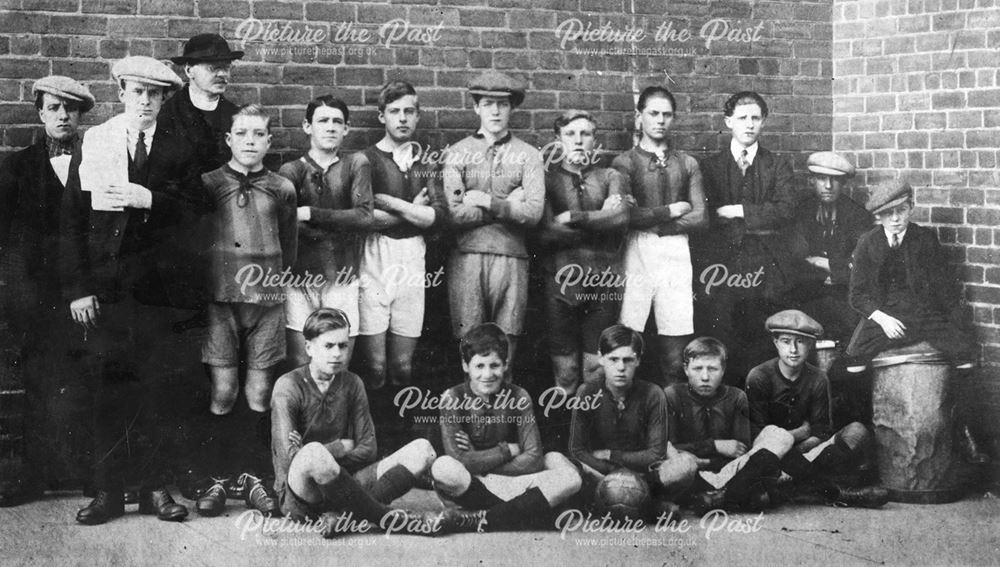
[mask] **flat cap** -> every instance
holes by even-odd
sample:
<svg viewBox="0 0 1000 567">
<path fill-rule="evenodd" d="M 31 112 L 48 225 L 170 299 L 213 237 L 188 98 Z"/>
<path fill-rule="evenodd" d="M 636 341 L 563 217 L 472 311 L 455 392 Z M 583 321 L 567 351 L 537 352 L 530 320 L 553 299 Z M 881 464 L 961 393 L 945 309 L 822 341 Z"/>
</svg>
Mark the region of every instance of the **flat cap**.
<svg viewBox="0 0 1000 567">
<path fill-rule="evenodd" d="M 913 191 L 910 185 L 905 181 L 897 180 L 882 183 L 874 187 L 871 191 L 866 207 L 872 214 L 877 214 L 883 211 L 897 206 L 911 199 L 913 195 Z"/>
<path fill-rule="evenodd" d="M 831 151 L 815 152 L 809 156 L 807 160 L 807 167 L 810 172 L 823 175 L 832 176 L 844 176 L 849 177 L 855 175 L 855 168 L 847 159 L 840 155 Z"/>
<path fill-rule="evenodd" d="M 69 77 L 57 75 L 51 75 L 38 80 L 33 84 L 32 93 L 37 96 L 39 92 L 47 93 L 68 100 L 80 103 L 80 112 L 86 112 L 93 108 L 95 101 L 94 97 L 86 86 Z"/>
<path fill-rule="evenodd" d="M 147 56 L 130 56 L 117 61 L 112 68 L 112 75 L 116 81 L 125 80 L 130 80 L 162 87 L 179 88 L 184 85 L 180 78 L 166 64 Z"/>
<path fill-rule="evenodd" d="M 185 43 L 182 56 L 170 58 L 172 62 L 179 65 L 190 63 L 194 64 L 204 62 L 230 61 L 240 59 L 244 56 L 244 51 L 231 50 L 225 39 L 218 34 L 207 33 L 194 36 Z"/>
<path fill-rule="evenodd" d="M 522 84 L 511 77 L 505 74 L 489 69 L 469 82 L 469 93 L 475 95 L 499 97 L 509 97 L 512 105 L 517 106 L 521 104 L 525 96 L 525 90 Z"/>
<path fill-rule="evenodd" d="M 787 333 L 799 335 L 815 339 L 823 334 L 823 327 L 811 317 L 799 310 L 785 310 L 774 314 L 767 319 L 765 323 L 766 329 L 771 333 Z"/>
</svg>

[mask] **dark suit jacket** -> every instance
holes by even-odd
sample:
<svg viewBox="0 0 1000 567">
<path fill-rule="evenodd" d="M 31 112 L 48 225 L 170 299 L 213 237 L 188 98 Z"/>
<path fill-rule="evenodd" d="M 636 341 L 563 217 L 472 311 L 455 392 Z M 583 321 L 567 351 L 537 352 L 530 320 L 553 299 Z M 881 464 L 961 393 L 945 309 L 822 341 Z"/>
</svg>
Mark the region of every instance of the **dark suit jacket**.
<svg viewBox="0 0 1000 567">
<path fill-rule="evenodd" d="M 934 231 L 911 222 L 902 243 L 908 286 L 915 299 L 915 308 L 943 314 L 956 323 L 961 321 L 960 300 L 954 275 L 947 255 L 939 243 Z M 862 235 L 853 254 L 853 267 L 850 283 L 849 299 L 852 307 L 867 319 L 874 310 L 883 310 L 887 299 L 879 281 L 881 272 L 885 265 L 884 261 L 889 245 L 881 225 Z"/>
<path fill-rule="evenodd" d="M 58 237 L 60 205 L 64 189 L 50 163 L 44 133 L 39 141 L 9 156 L 0 167 L 0 256 L 3 268 L 2 273 L 4 302 L 21 310 L 45 306 L 49 308 L 60 303 L 58 260 Z M 74 152 L 79 153 L 79 141 Z"/>
<path fill-rule="evenodd" d="M 731 263 L 729 269 L 753 269 L 761 256 L 765 262 L 773 262 L 778 271 L 777 277 L 768 278 L 766 286 L 774 294 L 787 283 L 787 275 L 790 271 L 787 233 L 792 223 L 797 203 L 792 170 L 789 162 L 760 146 L 752 165 L 747 171 L 746 190 L 737 192 L 741 180 L 740 173 L 727 144 L 725 149 L 702 160 L 701 165 L 710 223 L 709 230 L 695 238 L 696 271 L 716 262 Z M 720 219 L 714 213 L 720 206 L 743 204 L 745 217 L 741 219 Z"/>
<path fill-rule="evenodd" d="M 830 274 L 833 285 L 849 285 L 851 256 L 860 237 L 872 228 L 874 220 L 872 215 L 863 207 L 848 197 L 842 195 L 836 203 L 837 215 L 832 235 L 827 243 L 823 243 L 823 226 L 816 219 L 820 201 L 814 196 L 801 203 L 797 210 L 792 245 L 793 253 L 801 269 L 795 270 L 806 280 L 825 280 L 826 275 L 806 264 L 798 261 L 807 256 L 820 255 L 820 251 L 825 247 L 830 266 Z"/>
<path fill-rule="evenodd" d="M 233 116 L 239 109 L 236 105 L 223 97 L 218 104 L 217 110 L 220 114 L 220 123 L 217 130 L 207 122 L 202 112 L 193 105 L 190 98 L 189 85 L 186 85 L 164 103 L 157 120 L 157 126 L 183 139 L 192 147 L 199 172 L 204 173 L 215 170 L 228 162 L 231 156 L 231 151 L 225 141 L 225 134 L 230 130 Z"/>
<path fill-rule="evenodd" d="M 95 294 L 101 302 L 116 302 L 135 290 L 125 289 L 119 276 L 119 270 L 123 262 L 138 258 L 143 265 L 131 268 L 147 273 L 156 272 L 168 278 L 177 260 L 157 254 L 162 247 L 176 237 L 178 227 L 190 221 L 189 216 L 203 214 L 213 209 L 213 204 L 202 187 L 190 144 L 171 133 L 157 129 L 147 161 L 148 179 L 145 187 L 153 193 L 153 207 L 149 210 L 127 209 L 121 212 L 91 210 L 91 193 L 80 190 L 79 170 L 81 154 L 74 157 L 62 205 L 60 258 L 64 299 L 70 301 Z M 144 302 L 169 304 L 167 298 L 149 297 L 161 292 L 144 290 Z"/>
</svg>

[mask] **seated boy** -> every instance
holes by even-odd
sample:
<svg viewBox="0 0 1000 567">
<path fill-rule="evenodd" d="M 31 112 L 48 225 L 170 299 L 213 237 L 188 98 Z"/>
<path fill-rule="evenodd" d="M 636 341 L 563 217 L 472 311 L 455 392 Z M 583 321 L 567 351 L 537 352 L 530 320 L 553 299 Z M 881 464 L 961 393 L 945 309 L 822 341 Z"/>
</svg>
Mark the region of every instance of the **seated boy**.
<svg viewBox="0 0 1000 567">
<path fill-rule="evenodd" d="M 871 439 L 871 434 L 861 423 L 851 423 L 835 433 L 831 431 L 829 385 L 825 372 L 806 362 L 818 336 L 824 332 L 822 326 L 806 314 L 796 310 L 785 310 L 770 316 L 764 325 L 771 334 L 779 356 L 752 368 L 747 379 L 747 395 L 750 409 L 751 431 L 756 435 L 769 426 L 776 426 L 790 433 L 796 446 L 781 460 L 781 469 L 800 482 L 808 482 L 820 489 L 824 496 L 842 504 L 867 507 L 879 507 L 887 501 L 887 491 L 877 487 L 849 488 L 837 486 L 827 479 L 829 474 L 850 470 L 858 463 Z"/>
<path fill-rule="evenodd" d="M 474 513 L 448 509 L 441 519 L 441 531 L 498 531 L 552 527 L 554 517 L 553 510 L 580 490 L 581 479 L 576 467 L 562 454 L 553 452 L 543 455 L 531 398 L 525 390 L 504 380 L 508 364 L 509 345 L 504 331 L 493 322 L 475 325 L 463 336 L 460 345 L 465 382 L 447 390 L 441 398 L 440 426 L 446 454 L 434 462 L 431 473 L 435 488 L 442 497 Z"/>
<path fill-rule="evenodd" d="M 638 367 L 643 350 L 643 340 L 641 334 L 623 325 L 615 325 L 603 330 L 598 341 L 599 359 L 604 371 L 604 379 L 601 385 L 586 384 L 577 392 L 582 403 L 573 411 L 569 447 L 570 456 L 580 462 L 584 474 L 597 481 L 616 469 L 626 468 L 645 476 L 651 465 L 662 460 L 666 453 L 667 430 L 665 421 L 666 403 L 663 390 L 653 383 L 635 379 L 635 372 Z"/>
<path fill-rule="evenodd" d="M 282 376 L 276 383 L 271 402 L 273 461 L 276 476 L 275 489 L 279 495 L 281 511 L 296 521 L 314 520 L 321 514 L 336 508 L 355 517 L 348 523 L 336 522 L 324 535 L 332 536 L 364 521 L 375 528 L 396 525 L 404 518 L 404 533 L 434 535 L 433 519 L 420 514 L 390 509 L 387 505 L 410 490 L 435 459 L 437 453 L 426 439 L 416 439 L 382 460 L 375 462 L 377 451 L 376 439 L 363 383 L 359 377 L 347 370 L 350 325 L 346 315 L 338 309 L 320 308 L 304 321 L 303 332 L 309 363 Z"/>
<path fill-rule="evenodd" d="M 245 278 L 245 270 L 253 268 L 279 273 L 294 262 L 296 251 L 295 191 L 290 181 L 265 169 L 263 160 L 270 146 L 270 118 L 259 105 L 248 105 L 235 114 L 226 140 L 232 151 L 231 160 L 225 165 L 202 176 L 203 185 L 217 207 L 210 219 L 211 239 L 208 245 L 212 302 L 208 304 L 209 329 L 202 351 L 202 362 L 209 366 L 212 381 L 211 424 L 205 430 L 213 435 L 201 448 L 214 483 L 198 498 L 197 509 L 201 515 L 214 516 L 222 512 L 227 498 L 233 489 L 229 476 L 250 467 L 253 473 L 243 477 L 247 504 L 266 512 L 276 512 L 276 502 L 258 478 L 264 476 L 268 467 L 266 423 L 274 367 L 285 358 L 285 343 L 282 298 L 274 293 L 281 291 Z M 239 367 L 241 359 L 246 359 L 245 394 L 250 411 L 248 424 L 240 412 L 233 412 L 239 393 Z M 255 462 L 240 467 L 239 455 L 250 455 Z M 262 431 L 259 441 L 247 435 L 248 431 Z"/>
<path fill-rule="evenodd" d="M 862 235 L 854 251 L 849 291 L 850 304 L 863 318 L 855 330 L 846 353 L 855 359 L 853 370 L 858 370 L 875 356 L 884 351 L 925 341 L 950 357 L 959 367 L 970 368 L 975 358 L 976 341 L 965 329 L 959 295 L 948 257 L 932 230 L 910 222 L 913 206 L 913 191 L 907 182 L 892 181 L 873 188 L 867 207 L 875 216 L 879 226 Z"/>
<path fill-rule="evenodd" d="M 746 394 L 742 390 L 722 384 L 728 353 L 726 347 L 718 340 L 712 337 L 699 337 L 690 342 L 685 348 L 682 355 L 687 384 L 673 384 L 666 389 L 667 418 L 667 429 L 669 440 L 678 450 L 689 452 L 700 458 L 709 460 L 708 470 L 717 471 L 730 461 L 744 455 L 751 445 L 749 411 Z"/>
</svg>

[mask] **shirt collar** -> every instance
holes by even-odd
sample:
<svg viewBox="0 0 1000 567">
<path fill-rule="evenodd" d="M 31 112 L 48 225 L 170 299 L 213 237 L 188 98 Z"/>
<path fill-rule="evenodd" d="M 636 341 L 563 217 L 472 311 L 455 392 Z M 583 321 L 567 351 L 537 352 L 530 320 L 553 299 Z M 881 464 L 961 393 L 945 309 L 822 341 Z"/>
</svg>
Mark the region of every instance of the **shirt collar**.
<svg viewBox="0 0 1000 567">
<path fill-rule="evenodd" d="M 908 230 L 908 227 L 898 234 L 898 241 L 901 245 L 905 238 L 905 236 Z M 892 242 L 892 235 L 883 227 L 883 232 L 886 238 L 887 243 L 891 246 Z"/>
<path fill-rule="evenodd" d="M 243 174 L 243 173 L 232 168 L 228 162 L 223 166 L 225 169 L 225 171 L 238 178 L 242 178 L 251 179 L 263 176 L 268 173 L 268 169 L 265 167 L 257 171 L 252 171 L 247 174 Z"/>
<path fill-rule="evenodd" d="M 493 142 L 492 146 L 499 146 L 508 143 L 512 139 L 512 135 L 509 129 L 503 137 Z M 474 138 L 479 139 L 485 141 L 486 137 L 482 130 L 478 130 L 473 136 Z"/>
<path fill-rule="evenodd" d="M 340 161 L 339 150 L 334 159 L 325 169 L 321 166 L 307 153 L 302 157 L 303 161 L 309 165 L 316 170 L 325 173 L 334 165 Z"/>
<path fill-rule="evenodd" d="M 148 128 L 141 131 L 145 134 L 145 139 L 147 144 L 151 143 L 151 141 L 155 133 L 157 127 L 157 123 L 155 122 Z M 130 128 L 126 129 L 128 135 L 130 139 L 136 139 L 138 136 L 138 132 Z"/>
<path fill-rule="evenodd" d="M 747 159 L 750 164 L 753 164 L 756 155 L 759 148 L 759 144 L 757 141 L 749 147 L 745 148 L 732 138 L 730 146 L 731 153 L 734 159 L 738 161 L 741 154 L 744 149 L 747 151 Z"/>
<path fill-rule="evenodd" d="M 690 397 L 695 404 L 701 406 L 710 406 L 717 402 L 722 396 L 725 390 L 724 385 L 720 384 L 713 395 L 709 397 L 706 397 L 699 394 L 689 385 L 688 390 Z"/>
</svg>

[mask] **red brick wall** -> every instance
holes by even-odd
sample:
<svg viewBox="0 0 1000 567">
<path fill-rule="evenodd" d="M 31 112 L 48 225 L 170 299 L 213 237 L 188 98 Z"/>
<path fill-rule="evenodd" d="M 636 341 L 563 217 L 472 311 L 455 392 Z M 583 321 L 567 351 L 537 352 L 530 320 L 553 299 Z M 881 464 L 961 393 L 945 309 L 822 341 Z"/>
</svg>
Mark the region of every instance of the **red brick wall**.
<svg viewBox="0 0 1000 567">
<path fill-rule="evenodd" d="M 231 96 L 238 102 L 258 101 L 272 108 L 280 120 L 273 147 L 280 152 L 300 151 L 308 143 L 299 127 L 305 102 L 313 96 L 333 91 L 346 99 L 354 112 L 351 122 L 362 132 L 349 137 L 350 148 L 364 147 L 380 134 L 374 107 L 379 86 L 389 78 L 403 77 L 417 85 L 425 112 L 421 125 L 425 142 L 440 145 L 454 142 L 478 124 L 463 89 L 470 77 L 491 66 L 523 77 L 531 88 L 523 109 L 512 118 L 516 132 L 541 146 L 550 140 L 551 124 L 557 109 L 580 107 L 595 111 L 604 131 L 600 142 L 610 151 L 629 147 L 634 91 L 649 84 L 664 83 L 676 93 L 682 115 L 677 124 L 677 145 L 688 150 L 717 149 L 722 125 L 719 109 L 726 96 L 740 89 L 759 89 L 774 107 L 767 145 L 782 152 L 800 152 L 829 148 L 831 141 L 831 45 L 830 0 L 817 2 L 593 0 L 395 0 L 391 2 L 335 2 L 204 0 L 0 0 L 0 118 L 3 152 L 30 143 L 37 119 L 29 103 L 32 80 L 50 73 L 66 74 L 88 83 L 101 102 L 84 123 L 97 124 L 117 112 L 115 87 L 109 80 L 111 62 L 130 53 L 165 58 L 179 54 L 184 40 L 197 32 L 219 32 L 232 42 L 239 24 L 250 16 L 279 29 L 286 24 L 300 32 L 320 30 L 327 35 L 320 45 L 305 43 L 293 50 L 277 41 L 249 41 L 247 58 L 235 68 Z M 614 30 L 642 29 L 647 37 L 638 44 L 619 44 L 579 40 L 562 46 L 554 31 L 560 23 L 573 17 L 596 28 L 607 23 Z M 425 29 L 440 26 L 439 36 L 429 45 L 403 38 L 387 47 L 378 38 L 378 28 L 398 17 Z M 716 40 L 707 49 L 698 31 L 713 18 L 723 18 L 729 27 L 755 30 L 758 40 L 751 42 Z M 664 55 L 586 54 L 584 48 L 671 49 Z M 350 31 L 365 30 L 373 36 L 368 42 L 340 41 L 334 35 L 350 23 Z M 657 42 L 653 36 L 661 23 L 676 35 L 688 30 L 691 39 Z"/>
</svg>

